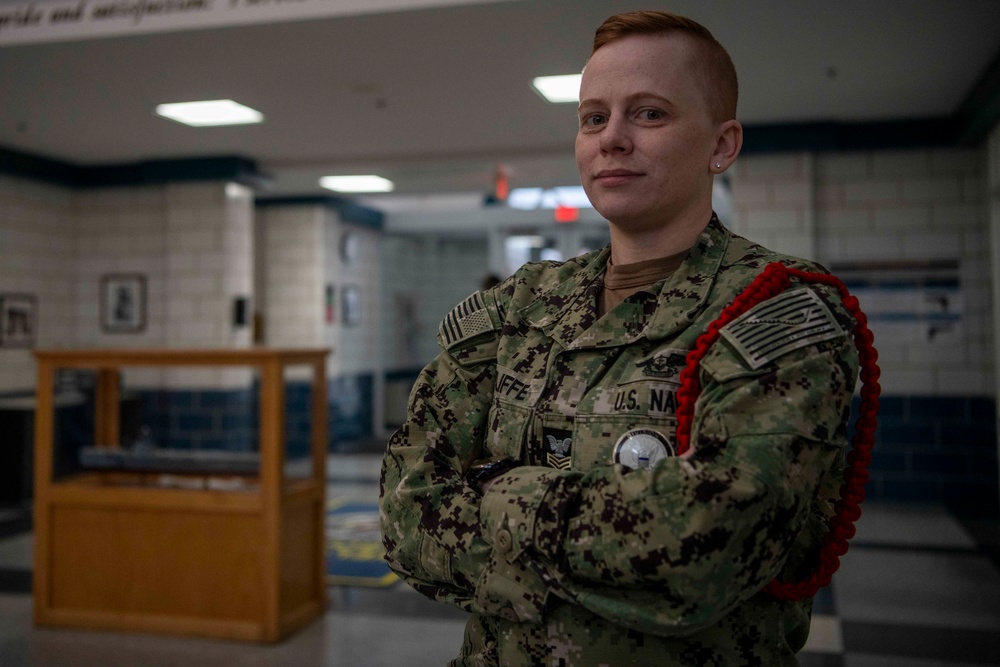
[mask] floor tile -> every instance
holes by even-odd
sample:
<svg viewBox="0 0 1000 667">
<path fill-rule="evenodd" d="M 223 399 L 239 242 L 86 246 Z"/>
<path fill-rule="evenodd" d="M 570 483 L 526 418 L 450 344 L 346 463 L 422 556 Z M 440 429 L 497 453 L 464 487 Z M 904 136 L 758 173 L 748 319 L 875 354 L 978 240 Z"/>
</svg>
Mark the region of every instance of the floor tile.
<svg viewBox="0 0 1000 667">
<path fill-rule="evenodd" d="M 23 533 L 16 536 L 0 539 L 0 569 L 31 569 L 33 561 L 33 535 L 29 533 Z"/>
<path fill-rule="evenodd" d="M 177 667 L 216 667 L 220 665 L 243 665 L 255 667 L 300 667 L 304 665 L 336 667 L 372 667 L 404 665 L 408 667 L 442 667 L 457 654 L 464 633 L 464 621 L 386 616 L 353 612 L 331 612 L 283 642 L 271 645 L 201 639 L 189 639 L 148 635 L 31 627 L 31 598 L 26 596 L 0 596 L 0 616 L 5 620 L 0 626 L 0 667 Z"/>
<path fill-rule="evenodd" d="M 844 639 L 845 652 L 849 654 L 879 655 L 889 658 L 967 663 L 990 665 L 1000 665 L 1000 628 L 985 630 L 945 627 L 938 627 L 892 623 L 873 623 L 850 621 L 842 621 L 841 625 Z"/>
<path fill-rule="evenodd" d="M 817 594 L 809 640 L 799 657 L 801 667 L 980 667 L 1000 664 L 1000 570 L 990 560 L 982 538 L 993 525 L 971 531 L 942 508 L 903 506 L 866 503 L 855 540 L 831 586 Z M 313 666 L 318 667 L 445 666 L 459 651 L 467 615 L 461 610 L 429 600 L 401 582 L 386 588 L 331 587 L 329 610 L 322 618 L 280 644 L 274 645 L 33 627 L 30 588 L 33 542 L 29 522 L 18 528 L 6 513 L 9 531 L 0 535 L 0 667 L 87 667 L 164 666 L 204 667 L 222 665 L 256 667 Z M 381 453 L 332 454 L 328 461 L 327 499 L 377 502 Z"/>
<path fill-rule="evenodd" d="M 1000 575 L 987 558 L 973 554 L 942 554 L 852 547 L 833 579 L 838 614 L 842 620 L 901 623 L 931 626 L 992 629 L 1000 628 Z"/>
<path fill-rule="evenodd" d="M 844 667 L 843 657 L 839 654 L 822 653 L 801 653 L 797 656 L 800 667 Z"/>
<path fill-rule="evenodd" d="M 947 627 L 936 627 L 895 623 L 870 623 L 851 621 L 842 621 L 841 626 L 844 638 L 845 651 L 918 659 L 969 662 L 995 665 L 1000 664 L 1000 628 L 996 627 L 987 630 Z"/>
<path fill-rule="evenodd" d="M 935 506 L 900 505 L 877 503 L 864 503 L 862 507 L 862 515 L 856 525 L 857 532 L 851 544 L 885 544 L 921 547 L 927 546 L 942 547 L 955 547 L 974 549 L 977 544 L 957 520 L 943 508 Z"/>
<path fill-rule="evenodd" d="M 896 657 L 874 654 L 852 654 L 844 656 L 843 667 L 988 667 L 988 663 L 975 663 L 939 660 L 918 659 L 910 657 Z"/>
<path fill-rule="evenodd" d="M 839 619 L 835 616 L 831 616 L 814 614 L 811 620 L 809 637 L 803 650 L 808 652 L 831 653 L 840 654 L 843 650 L 843 643 Z"/>
</svg>

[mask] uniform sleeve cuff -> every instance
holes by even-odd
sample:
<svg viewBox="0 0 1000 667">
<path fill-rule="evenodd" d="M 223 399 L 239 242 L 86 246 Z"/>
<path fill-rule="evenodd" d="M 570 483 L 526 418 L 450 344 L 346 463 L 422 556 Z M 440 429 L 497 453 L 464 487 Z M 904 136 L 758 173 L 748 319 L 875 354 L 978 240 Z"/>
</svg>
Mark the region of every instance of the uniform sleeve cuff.
<svg viewBox="0 0 1000 667">
<path fill-rule="evenodd" d="M 541 467 L 520 467 L 498 477 L 483 498 L 480 513 L 483 537 L 507 562 L 513 562 L 527 549 L 532 548 L 541 555 L 554 560 L 561 545 L 558 537 L 553 540 L 550 536 L 560 536 L 564 531 L 562 526 L 550 525 L 546 517 L 552 517 L 561 523 L 562 513 L 545 512 L 547 503 L 561 505 L 567 502 L 562 498 L 546 498 L 556 489 L 563 489 L 566 478 L 580 474 Z"/>
<path fill-rule="evenodd" d="M 528 566 L 520 561 L 510 562 L 495 550 L 491 555 L 476 588 L 476 604 L 487 614 L 499 616 L 510 622 L 531 622 L 536 624 L 541 622 L 549 590 L 543 579 Z"/>
</svg>

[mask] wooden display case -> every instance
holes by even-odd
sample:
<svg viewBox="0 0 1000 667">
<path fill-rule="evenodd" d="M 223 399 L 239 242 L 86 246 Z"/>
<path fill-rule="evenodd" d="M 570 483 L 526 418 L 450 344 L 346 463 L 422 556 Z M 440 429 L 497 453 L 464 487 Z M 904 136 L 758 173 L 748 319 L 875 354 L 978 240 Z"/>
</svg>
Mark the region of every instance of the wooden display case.
<svg viewBox="0 0 1000 667">
<path fill-rule="evenodd" d="M 324 521 L 327 413 L 325 349 L 291 350 L 250 349 L 246 350 L 36 350 L 38 369 L 37 404 L 35 419 L 35 489 L 34 618 L 37 625 L 164 633 L 269 642 L 280 640 L 322 613 L 326 606 Z M 256 368 L 259 375 L 259 473 L 230 486 L 197 488 L 163 488 L 154 472 L 110 470 L 85 471 L 53 479 L 53 455 L 55 434 L 54 387 L 57 369 L 94 369 L 97 379 L 95 390 L 95 442 L 99 446 L 118 447 L 120 371 L 127 367 L 191 367 L 237 366 Z M 311 372 L 309 456 L 312 468 L 307 477 L 290 477 L 284 472 L 285 367 L 308 366 Z M 197 472 L 181 475 L 197 482 Z"/>
</svg>

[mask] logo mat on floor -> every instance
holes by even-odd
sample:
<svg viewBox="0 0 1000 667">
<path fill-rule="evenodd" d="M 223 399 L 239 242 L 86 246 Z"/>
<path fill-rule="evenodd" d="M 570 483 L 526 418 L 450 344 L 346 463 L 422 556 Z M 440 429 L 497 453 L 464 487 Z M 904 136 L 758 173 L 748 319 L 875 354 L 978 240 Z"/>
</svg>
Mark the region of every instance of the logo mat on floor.
<svg viewBox="0 0 1000 667">
<path fill-rule="evenodd" d="M 390 571 L 383 558 L 385 552 L 381 540 L 378 507 L 377 503 L 334 498 L 327 502 L 326 527 L 327 551 L 327 581 L 328 585 L 386 587 L 398 581 L 397 576 Z"/>
</svg>

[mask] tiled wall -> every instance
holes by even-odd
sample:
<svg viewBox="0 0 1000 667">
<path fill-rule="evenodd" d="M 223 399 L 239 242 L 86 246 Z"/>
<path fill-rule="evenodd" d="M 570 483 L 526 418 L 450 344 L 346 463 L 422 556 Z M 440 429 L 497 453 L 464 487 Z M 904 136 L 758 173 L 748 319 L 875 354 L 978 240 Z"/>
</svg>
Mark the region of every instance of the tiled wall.
<svg viewBox="0 0 1000 667">
<path fill-rule="evenodd" d="M 388 352 L 381 401 L 383 413 L 380 422 L 385 429 L 394 429 L 403 422 L 409 393 L 418 371 L 439 352 L 436 337 L 439 323 L 454 306 L 480 287 L 481 281 L 490 267 L 488 240 L 484 238 L 437 235 L 388 235 L 384 238 L 382 269 L 385 285 L 381 307 L 383 320 L 387 323 L 385 337 Z"/>
<path fill-rule="evenodd" d="M 235 297 L 253 298 L 252 190 L 227 182 L 182 183 L 152 186 L 76 190 L 3 178 L 0 185 L 0 292 L 25 292 L 37 295 L 40 320 L 37 347 L 137 347 L 172 348 L 183 347 L 236 348 L 250 345 L 250 326 L 238 326 L 233 319 Z M 127 396 L 141 396 L 170 389 L 181 402 L 200 391 L 210 403 L 217 394 L 242 393 L 252 377 L 246 369 L 127 369 L 123 374 Z M 100 290 L 102 277 L 110 274 L 137 274 L 145 278 L 146 302 L 143 328 L 133 332 L 109 332 L 101 325 Z M 155 430 L 162 444 L 233 448 L 237 431 L 207 428 L 196 416 L 186 414 L 168 423 L 154 424 L 147 411 L 142 421 Z M 29 350 L 0 349 L 0 393 L 34 391 L 35 373 Z M 183 410 L 198 408 L 202 399 L 191 399 Z"/>
<path fill-rule="evenodd" d="M 997 514 L 997 445 L 995 425 L 996 415 L 995 400 L 986 396 L 895 396 L 882 397 L 869 481 L 866 488 L 869 497 L 910 502 L 940 502 L 962 514 L 993 515 Z"/>
<path fill-rule="evenodd" d="M 258 254 L 261 298 L 259 304 L 263 317 L 263 338 L 267 345 L 275 347 L 319 346 L 323 338 L 322 305 L 324 245 L 323 209 L 315 206 L 259 207 L 256 220 L 257 236 L 261 244 Z"/>
<path fill-rule="evenodd" d="M 147 390 L 136 392 L 138 422 L 150 429 L 149 437 L 153 446 L 196 450 L 203 449 L 246 451 L 256 449 L 259 415 L 257 385 L 241 389 L 213 390 Z M 136 435 L 140 441 L 144 436 L 140 430 Z"/>
<path fill-rule="evenodd" d="M 749 157 L 738 160 L 732 182 L 734 201 L 734 230 L 777 250 L 817 260 L 829 267 L 864 261 L 949 259 L 958 261 L 964 309 L 955 344 L 896 340 L 889 329 L 881 336 L 878 321 L 872 324 L 880 354 L 884 392 L 929 395 L 980 395 L 993 393 L 992 328 L 988 233 L 984 192 L 985 178 L 985 152 L 976 148 Z"/>
<path fill-rule="evenodd" d="M 235 327 L 232 322 L 233 298 L 252 295 L 252 192 L 240 186 L 218 182 L 88 190 L 75 190 L 0 177 L 0 292 L 24 292 L 37 295 L 40 319 L 38 347 L 241 347 L 249 344 L 250 327 Z M 101 327 L 99 290 L 102 276 L 115 273 L 141 274 L 146 277 L 147 304 L 144 330 L 132 333 L 107 333 Z M 0 349 L 0 392 L 34 388 L 34 365 L 27 350 Z"/>
<path fill-rule="evenodd" d="M 331 433 L 344 438 L 365 437 L 372 422 L 380 423 L 381 397 L 406 391 L 382 383 L 383 370 L 402 376 L 435 356 L 437 324 L 451 307 L 477 288 L 490 259 L 485 237 L 416 234 L 383 238 L 377 231 L 343 222 L 334 210 L 322 206 L 253 208 L 251 191 L 219 182 L 79 191 L 0 176 L 0 291 L 37 294 L 41 321 L 37 346 L 241 346 L 250 344 L 250 328 L 232 325 L 233 297 L 257 295 L 267 343 L 278 346 L 330 346 Z M 886 498 L 954 502 L 950 494 L 964 488 L 976 489 L 975 497 L 996 498 L 994 302 L 990 255 L 1000 231 L 1000 128 L 984 148 L 744 156 L 730 169 L 734 229 L 775 249 L 815 259 L 829 266 L 868 260 L 950 259 L 959 262 L 964 311 L 957 339 L 946 345 L 897 339 L 873 322 L 880 359 L 885 405 L 870 490 Z M 99 327 L 97 287 L 104 272 L 143 272 L 150 282 L 147 331 L 140 334 L 106 334 Z M 244 373 L 201 371 L 167 377 L 151 373 L 129 375 L 127 385 L 134 389 L 227 392 L 253 385 Z M 34 367 L 27 349 L 0 349 L 0 394 L 34 389 Z M 359 287 L 362 319 L 357 327 L 343 326 L 343 287 Z M 354 265 L 345 266 L 340 254 L 341 235 L 350 229 L 358 235 L 360 254 Z M 334 322 L 326 322 L 326 287 L 334 285 Z M 202 398 L 192 398 L 190 408 L 204 407 Z"/>
<path fill-rule="evenodd" d="M 262 296 L 259 305 L 263 318 L 263 342 L 272 347 L 329 347 L 334 351 L 327 361 L 331 415 L 331 447 L 337 448 L 343 440 L 357 440 L 374 435 L 374 379 L 382 377 L 382 353 L 380 249 L 381 234 L 376 230 L 343 221 L 333 208 L 316 204 L 263 205 L 257 208 L 258 270 L 258 289 Z M 359 319 L 353 324 L 345 323 L 345 291 L 349 287 L 359 296 Z M 358 252 L 349 262 L 340 251 L 344 236 L 352 234 Z M 332 310 L 328 310 L 327 287 L 333 290 Z M 302 373 L 289 376 L 294 380 L 304 380 Z"/>
<path fill-rule="evenodd" d="M 233 298 L 252 296 L 252 192 L 241 186 L 219 182 L 86 190 L 74 194 L 77 256 L 74 263 L 75 345 L 105 347 L 246 347 L 250 341 L 250 327 L 235 327 L 232 320 Z M 146 276 L 148 301 L 145 331 L 137 333 L 109 333 L 100 328 L 99 289 L 101 276 L 110 273 L 136 273 Z"/>
<path fill-rule="evenodd" d="M 249 347 L 251 332 L 249 325 L 237 325 L 234 320 L 234 299 L 253 297 L 252 190 L 224 181 L 84 190 L 74 194 L 78 253 L 74 266 L 75 337 L 71 344 L 79 347 L 226 348 Z M 123 374 L 124 385 L 141 397 L 143 425 L 150 427 L 158 445 L 198 449 L 247 449 L 255 444 L 248 434 L 247 389 L 253 378 L 249 369 L 184 368 L 180 369 L 126 369 Z M 110 273 L 140 274 L 146 277 L 147 309 L 145 329 L 137 333 L 109 333 L 100 326 L 100 276 Z M 234 415 L 241 417 L 237 426 Z"/>
<path fill-rule="evenodd" d="M 30 294 L 36 298 L 38 322 L 36 345 L 43 348 L 58 345 L 74 335 L 73 282 L 72 270 L 75 253 L 73 206 L 73 194 L 65 188 L 0 176 L 0 293 Z M 33 391 L 35 382 L 35 368 L 29 348 L 6 348 L 0 348 L 0 393 Z"/>
<path fill-rule="evenodd" d="M 382 235 L 380 231 L 349 222 L 341 222 L 334 210 L 325 209 L 325 262 L 324 287 L 331 284 L 334 289 L 334 320 L 324 327 L 324 341 L 336 350 L 329 361 L 332 376 L 355 376 L 374 372 L 379 375 L 384 367 L 381 351 L 383 347 L 382 304 Z M 347 307 L 344 296 L 347 289 L 352 289 L 359 298 L 358 320 L 353 324 L 346 324 L 344 319 Z M 340 248 L 349 236 L 356 249 L 352 259 L 346 260 Z"/>
<path fill-rule="evenodd" d="M 986 150 L 971 148 L 740 157 L 733 174 L 734 230 L 775 249 L 814 259 L 831 268 L 859 262 L 906 260 L 957 260 L 963 306 L 960 324 L 947 340 L 905 339 L 883 320 L 870 322 L 879 356 L 884 404 L 869 492 L 876 497 L 913 501 L 958 503 L 961 488 L 978 501 L 992 498 L 992 512 L 998 506 L 992 299 L 988 213 L 986 191 L 987 167 Z"/>
<path fill-rule="evenodd" d="M 423 367 L 439 352 L 436 340 L 439 323 L 455 305 L 480 288 L 482 279 L 490 267 L 488 245 L 485 237 L 453 237 L 433 235 L 409 236 L 398 235 L 385 237 L 382 267 L 385 285 L 382 315 L 388 324 L 390 357 L 387 370 L 397 371 Z M 404 303 L 412 304 L 412 308 L 404 307 Z"/>
<path fill-rule="evenodd" d="M 730 226 L 734 231 L 776 251 L 813 260 L 817 259 L 816 236 L 816 200 L 815 173 L 816 157 L 808 152 L 790 155 L 740 157 L 728 173 L 733 205 Z"/>
<path fill-rule="evenodd" d="M 883 322 L 872 322 L 872 330 L 879 342 L 880 360 L 884 373 L 883 389 L 890 394 L 973 396 L 993 393 L 992 317 L 990 312 L 991 290 L 988 249 L 988 230 L 984 198 L 985 170 L 984 152 L 977 149 L 936 150 L 848 154 L 825 157 L 818 162 L 818 190 L 817 215 L 821 261 L 829 265 L 862 260 L 958 260 L 963 306 L 961 322 L 952 341 L 894 341 Z"/>
</svg>

